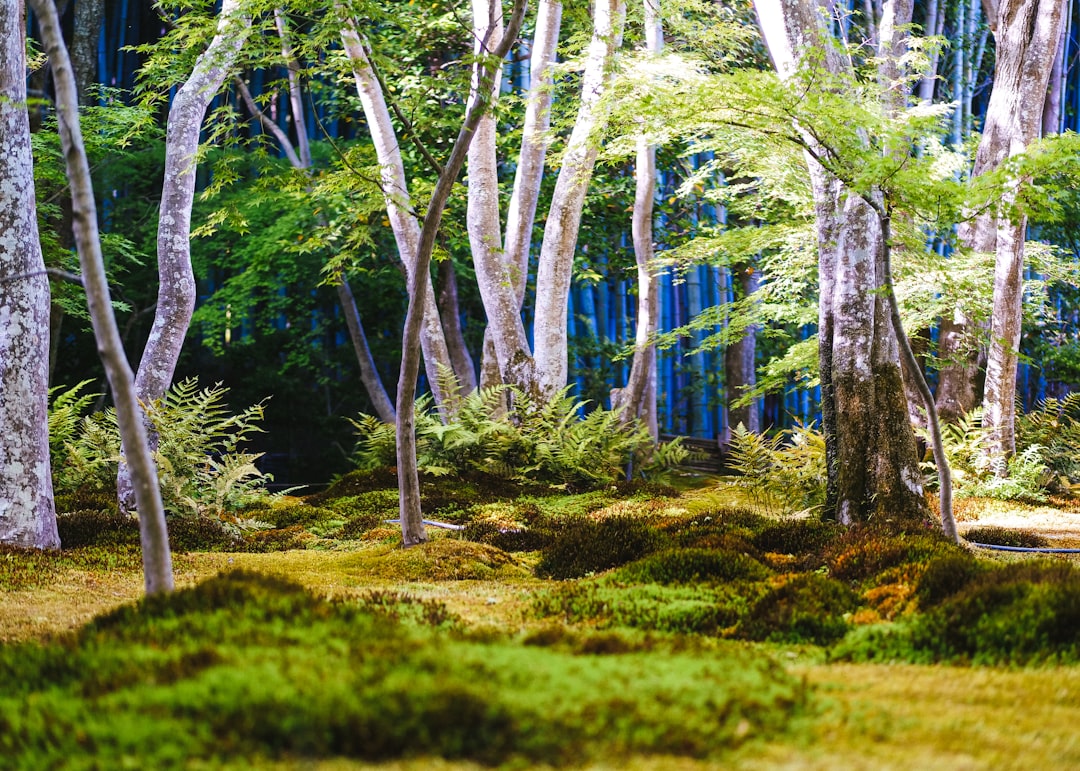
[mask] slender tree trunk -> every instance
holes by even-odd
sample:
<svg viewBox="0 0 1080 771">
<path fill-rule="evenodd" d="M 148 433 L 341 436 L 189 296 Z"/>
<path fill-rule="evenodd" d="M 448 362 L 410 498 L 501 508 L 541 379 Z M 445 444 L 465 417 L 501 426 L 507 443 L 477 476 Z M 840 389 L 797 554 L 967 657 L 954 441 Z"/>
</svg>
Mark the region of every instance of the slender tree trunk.
<svg viewBox="0 0 1080 771">
<path fill-rule="evenodd" d="M 163 395 L 171 383 L 194 309 L 196 289 L 190 254 L 190 226 L 195 187 L 198 145 L 203 120 L 210 103 L 236 59 L 250 28 L 251 20 L 242 13 L 239 0 L 224 0 L 215 36 L 206 50 L 198 58 L 189 78 L 176 94 L 168 116 L 164 178 L 157 237 L 159 288 L 154 321 L 141 358 L 135 381 L 136 397 L 146 405 Z M 118 482 L 118 495 L 121 507 L 128 510 L 134 501 L 130 477 L 126 464 L 122 462 Z M 156 445 L 156 439 L 147 425 L 152 444 Z"/>
<path fill-rule="evenodd" d="M 535 362 L 541 392 L 549 397 L 566 385 L 568 369 L 567 305 L 578 233 L 584 201 L 599 148 L 590 138 L 602 119 L 600 100 L 610 80 L 610 63 L 621 40 L 625 9 L 624 0 L 597 0 L 594 4 L 594 29 L 586 60 L 579 111 L 563 160 L 546 222 L 537 275 L 537 295 L 534 325 Z"/>
<path fill-rule="evenodd" d="M 637 153 L 635 171 L 635 199 L 632 217 L 632 233 L 638 281 L 637 322 L 635 336 L 635 350 L 625 389 L 613 389 L 611 396 L 612 409 L 624 409 L 624 419 L 638 418 L 656 412 L 655 401 L 650 403 L 647 398 L 650 394 L 648 385 L 655 380 L 657 356 L 653 340 L 659 323 L 659 298 L 656 271 L 652 263 L 654 257 L 653 240 L 653 217 L 657 178 L 656 163 L 656 148 L 644 135 L 637 139 Z M 660 0 L 643 0 L 646 49 L 651 55 L 659 55 L 663 46 L 663 30 Z M 652 434 L 654 441 L 659 439 L 657 432 Z M 650 395 L 655 400 L 655 390 Z"/>
<path fill-rule="evenodd" d="M 516 39 L 524 19 L 526 0 L 515 0 L 504 34 L 498 45 L 491 48 L 491 58 L 481 71 L 463 124 L 445 165 L 440 173 L 427 208 L 416 254 L 416 266 L 410 278 L 409 302 L 402 345 L 402 361 L 397 394 L 397 419 L 396 423 L 400 518 L 404 546 L 409 547 L 426 541 L 427 537 L 422 518 L 415 438 L 415 390 L 420 361 L 418 350 L 424 313 L 421 304 L 426 286 L 430 286 L 429 273 L 431 256 L 442 215 L 452 188 L 465 162 L 469 146 L 477 126 L 489 108 L 488 100 L 494 80 L 494 72 Z"/>
<path fill-rule="evenodd" d="M 466 344 L 460 316 L 456 272 L 452 260 L 448 258 L 438 264 L 438 303 L 449 353 L 457 379 L 463 393 L 469 393 L 476 389 L 478 385 L 474 361 Z"/>
<path fill-rule="evenodd" d="M 76 87 L 72 68 L 67 54 L 55 8 L 50 0 L 30 0 L 38 16 L 46 51 L 52 63 L 57 94 L 57 110 L 62 146 L 72 191 L 75 235 L 92 324 L 115 403 L 123 450 L 130 467 L 139 519 L 146 592 L 150 594 L 171 591 L 174 585 L 166 524 L 155 467 L 145 431 L 143 414 L 136 397 L 132 373 L 123 350 L 112 309 L 100 246 L 91 178 L 80 129 Z"/>
<path fill-rule="evenodd" d="M 50 294 L 38 235 L 29 118 L 26 107 L 25 23 L 22 0 L 0 1 L 0 391 L 3 395 L 3 407 L 0 411 L 0 543 L 39 548 L 59 548 L 50 466 L 48 426 L 48 379 Z"/>
<path fill-rule="evenodd" d="M 934 94 L 940 54 L 936 49 L 929 57 L 929 63 L 927 71 L 919 83 L 918 96 L 921 102 L 932 103 Z M 940 35 L 945 13 L 939 13 L 940 0 L 928 0 L 926 6 L 926 18 L 922 33 L 926 36 Z"/>
<path fill-rule="evenodd" d="M 741 406 L 733 406 L 733 402 L 742 397 L 746 391 L 754 386 L 756 381 L 756 345 L 757 327 L 753 325 L 746 327 L 741 338 L 727 346 L 724 353 L 725 369 L 725 386 L 727 402 L 727 424 L 730 430 L 741 424 L 750 432 L 757 433 L 761 432 L 759 400 L 755 399 Z M 759 273 L 751 263 L 732 266 L 732 279 L 738 281 L 742 297 L 750 297 L 757 291 L 759 283 Z"/>
<path fill-rule="evenodd" d="M 371 401 L 376 415 L 385 423 L 393 423 L 396 418 L 396 412 L 379 375 L 365 333 L 354 296 L 346 277 L 342 275 L 336 287 L 340 304 L 342 308 L 358 362 L 361 381 Z"/>
<path fill-rule="evenodd" d="M 346 19 L 341 35 L 344 47 L 350 61 L 358 93 L 381 169 L 381 178 L 388 216 L 401 260 L 406 270 L 407 281 L 411 284 L 417 267 L 421 230 L 412 207 L 400 149 L 381 87 L 369 60 L 368 53 L 352 21 Z M 453 367 L 431 281 L 427 279 L 422 282 L 424 311 L 420 342 L 429 384 L 440 412 L 444 407 L 444 395 L 440 386 L 440 366 L 453 373 Z M 339 13 L 345 13 L 339 5 Z"/>
<path fill-rule="evenodd" d="M 1049 84 L 1043 111 L 1041 135 L 1045 137 L 1059 133 L 1060 120 L 1062 108 L 1062 102 L 1065 90 L 1065 77 L 1067 73 L 1064 61 L 1067 25 L 1064 20 L 1068 9 L 1068 0 L 1061 0 L 1063 17 L 1058 38 L 1056 51 L 1050 75 Z"/>
<path fill-rule="evenodd" d="M 1062 0 L 1006 0 L 999 5 L 995 36 L 997 40 L 994 85 L 988 106 L 983 135 L 976 155 L 976 166 L 995 168 L 1008 157 L 1023 152 L 1039 135 L 1047 86 L 1060 37 L 1062 14 Z M 1006 472 L 1004 460 L 1015 452 L 1015 417 L 1016 375 L 1021 326 L 1022 290 L 1026 218 L 999 216 L 996 228 L 994 302 L 991 322 L 984 403 L 984 426 L 988 429 L 987 452 L 1002 474 Z"/>
</svg>

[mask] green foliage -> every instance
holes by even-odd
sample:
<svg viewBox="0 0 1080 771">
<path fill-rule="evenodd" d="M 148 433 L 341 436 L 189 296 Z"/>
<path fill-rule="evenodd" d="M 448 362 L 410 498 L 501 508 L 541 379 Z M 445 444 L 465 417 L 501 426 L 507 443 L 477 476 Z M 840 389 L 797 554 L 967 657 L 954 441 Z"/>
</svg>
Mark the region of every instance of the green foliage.
<svg viewBox="0 0 1080 771">
<path fill-rule="evenodd" d="M 769 511 L 776 509 L 805 512 L 820 510 L 824 503 L 826 479 L 824 436 L 811 426 L 797 425 L 771 437 L 750 432 L 740 423 L 733 432 L 727 463 L 728 468 L 736 474 L 727 478 L 727 483 L 745 490 L 755 502 Z"/>
<path fill-rule="evenodd" d="M 755 559 L 747 554 L 721 549 L 690 549 L 664 550 L 619 568 L 611 574 L 611 580 L 632 583 L 656 583 L 661 585 L 707 583 L 725 583 L 735 581 L 755 581 L 764 579 L 772 572 Z"/>
<path fill-rule="evenodd" d="M 516 387 L 500 385 L 449 400 L 455 407 L 445 424 L 427 396 L 418 401 L 416 411 L 417 460 L 419 469 L 429 475 L 467 477 L 485 476 L 517 483 L 538 483 L 588 489 L 612 483 L 622 475 L 628 463 L 645 476 L 661 475 L 686 459 L 688 453 L 678 440 L 656 448 L 646 428 L 636 422 L 624 424 L 618 413 L 598 408 L 580 418 L 585 403 L 569 397 L 566 389 L 549 401 L 535 400 Z M 373 469 L 396 462 L 396 437 L 394 427 L 365 414 L 351 421 L 359 436 L 354 458 L 361 469 Z M 506 400 L 510 401 L 510 410 L 503 408 Z"/>
<path fill-rule="evenodd" d="M 760 551 L 801 556 L 820 555 L 827 547 L 845 533 L 846 529 L 834 521 L 811 519 L 786 520 L 764 525 L 752 538 L 753 543 Z"/>
<path fill-rule="evenodd" d="M 76 439 L 82 419 L 98 395 L 82 392 L 92 381 L 84 380 L 72 387 L 56 386 L 49 389 L 50 399 L 48 424 L 50 455 L 53 459 L 65 458 L 69 451 L 68 446 Z"/>
<path fill-rule="evenodd" d="M 943 425 L 941 430 L 943 446 L 952 471 L 954 495 L 958 497 L 982 497 L 1003 500 L 1022 500 L 1038 502 L 1046 499 L 1044 488 L 1051 480 L 1044 457 L 1045 453 L 1043 446 L 1036 443 L 1027 445 L 1006 461 L 1006 472 L 1003 476 L 997 473 L 1003 460 L 990 457 L 986 450 L 987 429 L 982 425 L 982 409 L 977 408 L 955 423 Z M 934 473 L 933 462 L 927 461 L 922 465 L 928 474 Z M 922 430 L 923 438 L 928 438 L 926 431 Z M 1045 416 L 1035 418 L 1036 424 Z M 1029 435 L 1037 433 L 1033 428 Z"/>
<path fill-rule="evenodd" d="M 553 542 L 544 549 L 536 571 L 539 575 L 559 579 L 576 578 L 622 565 L 640 558 L 665 546 L 667 540 L 649 521 L 636 517 L 614 516 L 600 519 L 578 518 L 565 521 L 557 532 Z"/>
<path fill-rule="evenodd" d="M 266 495 L 264 485 L 269 478 L 253 465 L 260 455 L 241 451 L 240 445 L 258 430 L 264 408 L 261 402 L 234 415 L 230 415 L 224 400 L 228 390 L 219 385 L 199 390 L 196 379 L 188 379 L 174 385 L 164 397 L 147 406 L 146 410 L 159 441 L 154 454 L 166 510 L 173 515 L 204 516 L 218 519 L 233 527 L 249 527 L 254 525 L 238 517 L 235 512 L 254 498 Z M 64 441 L 62 454 L 54 457 L 54 487 L 62 493 L 84 488 L 104 490 L 114 487 L 121 446 L 115 411 L 111 410 L 82 418 L 77 436 Z M 57 426 L 70 437 L 71 408 L 78 404 L 78 399 L 66 398 L 58 409 Z"/>
<path fill-rule="evenodd" d="M 1042 458 L 1051 472 L 1066 479 L 1069 483 L 1080 482 L 1080 392 L 1073 392 L 1061 399 L 1051 398 L 1040 401 L 1029 411 L 1017 414 L 1016 429 L 1018 447 L 1028 448 L 1036 446 L 1042 448 Z"/>
</svg>

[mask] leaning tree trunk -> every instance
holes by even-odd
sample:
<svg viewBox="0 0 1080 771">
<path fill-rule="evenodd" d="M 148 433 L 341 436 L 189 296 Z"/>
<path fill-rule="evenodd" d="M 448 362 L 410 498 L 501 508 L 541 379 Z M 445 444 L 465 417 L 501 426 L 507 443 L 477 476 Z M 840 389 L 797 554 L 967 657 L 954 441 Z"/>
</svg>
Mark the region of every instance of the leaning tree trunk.
<svg viewBox="0 0 1080 771">
<path fill-rule="evenodd" d="M 1022 152 L 1039 137 L 1044 101 L 1060 35 L 1062 15 L 1062 0 L 1006 0 L 999 5 L 995 33 L 997 44 L 994 84 L 987 110 L 984 131 L 977 155 L 990 168 L 995 168 L 1008 157 Z M 984 402 L 984 426 L 988 429 L 987 452 L 1001 473 L 1005 473 L 1005 459 L 1015 453 L 1015 408 L 1018 355 L 1021 332 L 1024 252 L 1027 217 L 1003 214 L 997 221 L 994 287 Z M 1011 193 L 1006 196 L 1006 203 L 1011 202 Z"/>
<path fill-rule="evenodd" d="M 26 74 L 23 9 L 21 0 L 0 1 L 0 389 L 4 402 L 0 415 L 0 543 L 26 547 L 59 548 L 50 466 L 48 423 L 48 388 L 50 293 L 38 235 L 29 118 L 26 108 Z"/>
<path fill-rule="evenodd" d="M 534 353 L 540 390 L 548 398 L 566 385 L 568 370 L 568 343 L 567 310 L 574 256 L 584 202 L 599 148 L 592 136 L 602 118 L 600 101 L 610 81 L 611 62 L 621 41 L 625 10 L 624 0 L 597 0 L 594 4 L 594 28 L 586 59 L 579 110 L 564 156 L 547 217 L 538 265 L 534 330 Z"/>
<path fill-rule="evenodd" d="M 72 193 L 75 236 L 92 325 L 114 399 L 124 454 L 129 462 L 139 520 L 146 593 L 150 594 L 171 591 L 174 585 L 165 517 L 155 468 L 144 425 L 144 417 L 136 397 L 132 373 L 123 349 L 112 309 L 98 234 L 96 209 L 90 173 L 80 128 L 75 80 L 52 0 L 30 0 L 39 20 L 46 51 L 52 64 L 57 94 L 56 104 L 63 152 Z"/>
<path fill-rule="evenodd" d="M 876 517 L 921 517 L 925 512 L 916 447 L 902 386 L 897 335 L 893 327 L 888 299 L 878 290 L 885 284 L 886 268 L 881 228 L 876 212 L 864 201 L 846 192 L 837 180 L 809 157 L 819 241 L 819 346 L 828 473 L 827 505 L 841 522 L 850 523 Z M 837 73 L 844 64 L 828 44 L 817 5 L 809 0 L 756 0 L 755 5 L 764 36 L 778 73 L 785 78 L 794 74 L 801 54 L 812 47 L 826 52 L 821 65 Z M 824 149 L 809 136 L 803 137 L 812 154 L 822 155 Z"/>
<path fill-rule="evenodd" d="M 477 126 L 490 107 L 489 101 L 494 81 L 494 73 L 516 39 L 524 19 L 527 0 L 516 0 L 499 45 L 489 48 L 485 39 L 482 48 L 491 52 L 476 80 L 465 119 L 445 165 L 440 173 L 427 208 L 417 252 L 416 268 L 410 278 L 409 302 L 402 345 L 402 360 L 397 393 L 397 453 L 400 515 L 404 547 L 409 547 L 427 541 L 421 512 L 419 482 L 416 455 L 414 397 L 420 361 L 418 350 L 423 318 L 422 299 L 426 287 L 430 286 L 429 271 L 432 252 L 443 212 L 453 186 L 465 162 L 469 146 Z"/>
<path fill-rule="evenodd" d="M 345 19 L 341 34 L 344 49 L 350 61 L 357 91 L 381 169 L 382 191 L 386 202 L 388 219 L 396 241 L 399 257 L 405 268 L 408 283 L 412 285 L 417 267 L 422 230 L 413 211 L 400 148 L 380 83 L 371 64 L 367 50 L 351 20 Z M 444 413 L 445 396 L 441 387 L 440 368 L 453 374 L 454 370 L 430 278 L 422 280 L 424 311 L 420 341 L 428 382 L 438 408 Z M 345 10 L 338 5 L 339 14 Z"/>
<path fill-rule="evenodd" d="M 161 397 L 171 383 L 194 309 L 196 290 L 190 250 L 191 215 L 195 189 L 198 145 L 203 120 L 210 103 L 239 54 L 252 20 L 241 12 L 240 0 L 224 0 L 215 36 L 206 50 L 199 56 L 188 80 L 177 93 L 169 112 L 166 136 L 164 180 L 159 215 L 157 242 L 159 289 L 154 321 L 136 373 L 135 386 L 138 399 L 147 404 Z M 129 509 L 133 502 L 133 492 L 126 464 L 122 464 L 118 480 L 118 497 L 122 509 Z M 151 428 L 146 426 L 154 445 L 156 440 Z"/>
<path fill-rule="evenodd" d="M 655 390 L 648 387 L 656 378 L 657 353 L 654 341 L 659 319 L 659 299 L 656 270 L 652 264 L 654 256 L 653 241 L 653 217 L 656 188 L 656 148 L 644 135 L 637 139 L 637 150 L 635 172 L 635 199 L 631 227 L 638 278 L 638 293 L 634 356 L 625 388 L 613 390 L 611 396 L 612 409 L 622 409 L 624 419 L 642 418 L 649 427 L 654 441 L 658 441 L 656 414 Z M 663 46 L 663 30 L 660 0 L 643 0 L 646 49 L 653 56 L 659 55 Z"/>
</svg>

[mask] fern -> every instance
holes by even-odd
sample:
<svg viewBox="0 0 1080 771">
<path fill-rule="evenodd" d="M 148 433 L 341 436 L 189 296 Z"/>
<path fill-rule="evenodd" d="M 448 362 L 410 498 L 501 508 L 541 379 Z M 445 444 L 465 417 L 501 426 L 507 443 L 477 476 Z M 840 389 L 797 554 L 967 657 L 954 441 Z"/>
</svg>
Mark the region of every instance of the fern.
<svg viewBox="0 0 1080 771">
<path fill-rule="evenodd" d="M 727 483 L 746 492 L 751 501 L 767 510 L 805 511 L 819 509 L 824 503 L 826 480 L 825 444 L 823 435 L 811 426 L 798 425 L 770 437 L 748 431 L 741 422 L 733 432 L 727 464 L 735 474 L 727 478 Z"/>
</svg>

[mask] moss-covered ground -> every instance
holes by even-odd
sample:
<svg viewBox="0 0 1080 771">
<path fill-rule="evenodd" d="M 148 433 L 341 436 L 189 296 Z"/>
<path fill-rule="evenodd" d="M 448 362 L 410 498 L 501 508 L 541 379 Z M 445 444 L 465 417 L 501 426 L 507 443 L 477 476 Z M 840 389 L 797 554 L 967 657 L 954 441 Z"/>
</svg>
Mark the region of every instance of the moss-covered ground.
<svg viewBox="0 0 1080 771">
<path fill-rule="evenodd" d="M 63 551 L 52 555 L 0 549 L 0 766 L 14 768 L 307 768 L 466 769 L 488 767 L 663 769 L 746 768 L 1080 768 L 1080 573 L 1069 559 L 979 553 L 944 542 L 930 522 L 891 523 L 848 531 L 820 521 L 765 516 L 712 485 L 690 490 L 638 485 L 574 494 L 442 481 L 424 485 L 425 516 L 465 527 L 460 532 L 430 528 L 431 543 L 401 550 L 392 475 L 352 475 L 317 497 L 283 499 L 243 512 L 240 530 L 206 522 L 174 521 L 176 595 L 136 603 L 142 585 L 135 524 L 106 511 L 84 509 L 62 516 Z M 984 542 L 1059 545 L 1071 538 L 1069 503 L 1036 511 L 1041 532 L 1020 532 L 1021 510 L 969 507 L 963 526 Z"/>
</svg>

